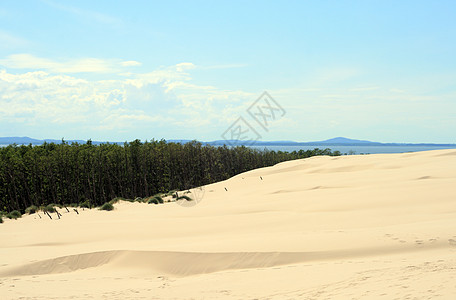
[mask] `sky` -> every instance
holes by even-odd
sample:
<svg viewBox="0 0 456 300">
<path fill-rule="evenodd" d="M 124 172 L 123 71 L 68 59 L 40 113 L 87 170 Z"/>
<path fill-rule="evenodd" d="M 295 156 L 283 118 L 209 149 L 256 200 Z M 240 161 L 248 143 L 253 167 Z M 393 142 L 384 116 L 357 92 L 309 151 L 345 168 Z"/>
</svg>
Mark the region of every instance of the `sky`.
<svg viewBox="0 0 456 300">
<path fill-rule="evenodd" d="M 218 140 L 238 137 L 244 139 L 253 136 L 262 140 L 318 141 L 341 136 L 350 138 L 383 142 L 438 143 L 456 143 L 456 1 L 368 1 L 112 1 L 2 0 L 0 4 L 0 137 L 27 136 L 34 138 L 71 139 L 114 141 L 177 139 Z"/>
</svg>

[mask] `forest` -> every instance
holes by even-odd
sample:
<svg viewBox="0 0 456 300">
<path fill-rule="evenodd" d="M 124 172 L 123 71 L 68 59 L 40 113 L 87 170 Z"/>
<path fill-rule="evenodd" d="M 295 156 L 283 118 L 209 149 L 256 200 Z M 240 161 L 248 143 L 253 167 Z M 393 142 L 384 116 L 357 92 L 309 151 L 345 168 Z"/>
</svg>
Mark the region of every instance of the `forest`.
<svg viewBox="0 0 456 300">
<path fill-rule="evenodd" d="M 76 205 L 89 201 L 93 206 L 99 206 L 117 197 L 132 199 L 136 197 L 144 197 L 173 190 L 183 190 L 208 184 L 227 179 L 239 173 L 262 167 L 271 166 L 280 162 L 318 155 L 341 155 L 338 151 L 333 152 L 329 149 L 302 150 L 290 152 L 258 150 L 243 146 L 232 147 L 203 145 L 196 141 L 183 144 L 155 140 L 143 142 L 137 140 L 120 145 L 107 143 L 94 146 L 90 140 L 84 144 L 64 142 L 58 144 L 48 143 L 39 146 L 13 145 L 0 148 L 0 211 L 7 212 L 15 210 L 24 213 L 27 207 L 33 206 L 42 207 L 49 204 Z"/>
</svg>

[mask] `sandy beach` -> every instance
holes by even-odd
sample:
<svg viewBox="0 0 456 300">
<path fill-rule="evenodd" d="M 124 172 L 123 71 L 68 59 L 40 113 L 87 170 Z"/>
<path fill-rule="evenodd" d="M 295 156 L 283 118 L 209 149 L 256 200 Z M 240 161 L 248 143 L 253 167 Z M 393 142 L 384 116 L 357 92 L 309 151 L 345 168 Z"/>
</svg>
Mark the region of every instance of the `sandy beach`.
<svg viewBox="0 0 456 300">
<path fill-rule="evenodd" d="M 337 157 L 321 156 L 286 162 L 240 174 L 225 181 L 205 186 L 201 201 L 193 207 L 183 207 L 175 203 L 154 204 L 118 202 L 114 211 L 80 210 L 80 214 L 60 208 L 61 219 L 25 215 L 19 220 L 6 220 L 0 227 L 0 299 L 456 299 L 456 150 L 439 150 L 415 153 L 344 156 Z"/>
</svg>

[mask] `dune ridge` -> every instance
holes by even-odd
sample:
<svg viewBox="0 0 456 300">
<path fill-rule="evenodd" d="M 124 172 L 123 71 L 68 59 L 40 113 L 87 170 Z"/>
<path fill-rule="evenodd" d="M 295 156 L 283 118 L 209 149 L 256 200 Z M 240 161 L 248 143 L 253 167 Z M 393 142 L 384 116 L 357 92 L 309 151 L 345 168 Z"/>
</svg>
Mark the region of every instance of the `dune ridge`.
<svg viewBox="0 0 456 300">
<path fill-rule="evenodd" d="M 440 241 L 420 247 L 414 245 L 387 247 L 371 247 L 335 250 L 331 251 L 307 252 L 214 252 L 211 253 L 156 251 L 112 250 L 71 255 L 35 262 L 11 268 L 0 272 L 0 277 L 23 276 L 68 273 L 108 265 L 112 268 L 119 269 L 127 268 L 145 270 L 152 273 L 180 276 L 189 276 L 197 274 L 204 274 L 228 270 L 264 268 L 300 263 L 374 256 L 380 254 L 391 254 L 427 251 L 446 247 L 447 243 Z M 449 240 L 450 245 L 456 243 L 455 241 Z"/>
</svg>

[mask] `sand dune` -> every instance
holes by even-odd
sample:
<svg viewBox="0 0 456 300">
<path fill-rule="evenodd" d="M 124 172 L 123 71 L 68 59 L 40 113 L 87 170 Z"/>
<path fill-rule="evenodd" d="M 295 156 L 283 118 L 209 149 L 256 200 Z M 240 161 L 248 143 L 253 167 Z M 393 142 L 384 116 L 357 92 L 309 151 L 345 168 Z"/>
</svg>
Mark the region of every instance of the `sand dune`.
<svg viewBox="0 0 456 300">
<path fill-rule="evenodd" d="M 453 299 L 456 294 L 456 156 L 456 149 L 414 153 L 312 158 L 281 163 L 275 166 L 249 171 L 225 181 L 205 186 L 202 201 L 192 207 L 182 207 L 174 203 L 156 205 L 122 202 L 111 212 L 92 210 L 81 211 L 79 215 L 62 211 L 62 218 L 53 220 L 31 215 L 16 221 L 6 220 L 0 227 L 0 299 L 34 298 L 153 299 L 377 299 Z"/>
<path fill-rule="evenodd" d="M 250 269 L 267 268 L 298 263 L 306 263 L 329 260 L 363 257 L 410 252 L 415 252 L 432 249 L 440 249 L 448 246 L 443 242 L 437 242 L 418 248 L 411 245 L 400 247 L 377 247 L 330 251 L 308 252 L 242 252 L 220 253 L 210 253 L 158 251 L 137 251 L 117 250 L 96 252 L 65 256 L 26 264 L 19 267 L 7 268 L 0 273 L 2 277 L 14 276 L 54 274 L 66 273 L 103 266 L 118 269 L 133 269 L 152 274 L 179 276 L 178 277 L 210 273 L 229 270 Z"/>
</svg>

